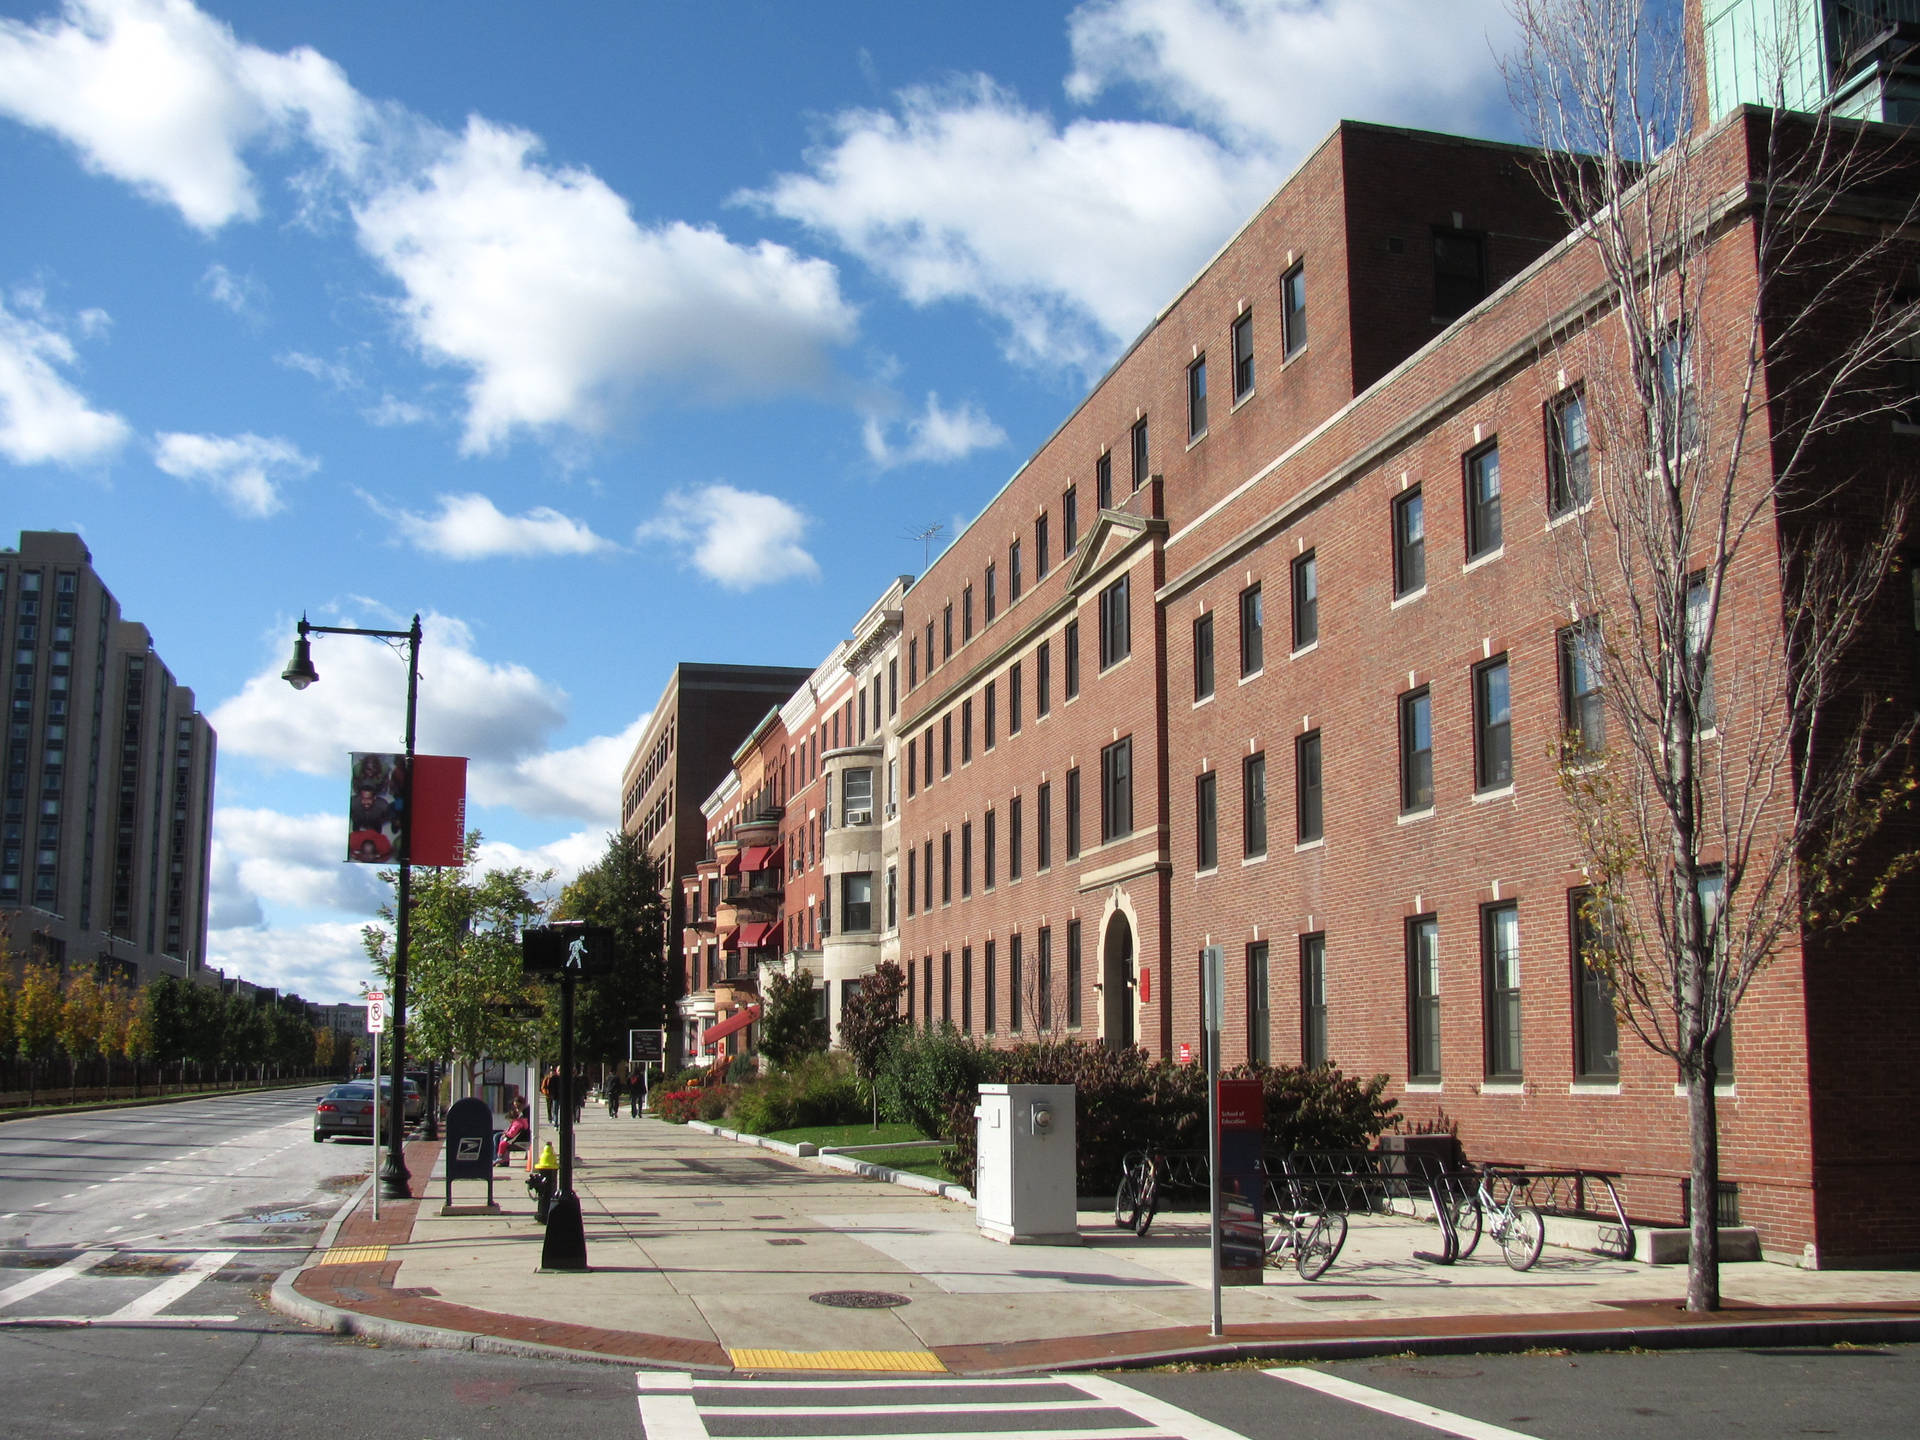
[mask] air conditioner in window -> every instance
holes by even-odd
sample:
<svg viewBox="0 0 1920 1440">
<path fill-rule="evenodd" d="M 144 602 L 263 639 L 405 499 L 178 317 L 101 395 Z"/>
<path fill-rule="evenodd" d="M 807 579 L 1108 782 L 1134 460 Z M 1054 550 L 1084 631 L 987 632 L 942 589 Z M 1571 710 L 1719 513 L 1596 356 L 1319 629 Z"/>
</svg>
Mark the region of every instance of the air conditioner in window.
<svg viewBox="0 0 1920 1440">
<path fill-rule="evenodd" d="M 846 826 L 865 826 L 873 823 L 872 810 L 853 810 L 846 813 L 845 822 Z"/>
<path fill-rule="evenodd" d="M 885 817 L 890 820 L 898 817 L 898 807 L 897 802 L 887 804 L 885 811 Z"/>
</svg>

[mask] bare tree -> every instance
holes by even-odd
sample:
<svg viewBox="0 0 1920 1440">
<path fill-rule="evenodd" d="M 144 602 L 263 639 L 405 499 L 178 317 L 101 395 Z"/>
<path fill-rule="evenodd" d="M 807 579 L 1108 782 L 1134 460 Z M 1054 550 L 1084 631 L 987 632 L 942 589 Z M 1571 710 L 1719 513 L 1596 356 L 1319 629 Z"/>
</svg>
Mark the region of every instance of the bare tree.
<svg viewBox="0 0 1920 1440">
<path fill-rule="evenodd" d="M 1617 1014 L 1650 1049 L 1675 1061 L 1688 1098 L 1690 1165 L 1688 1309 L 1719 1308 L 1717 1079 L 1733 1016 L 1780 945 L 1864 915 L 1915 856 L 1887 852 L 1884 823 L 1912 796 L 1912 715 L 1873 693 L 1858 663 L 1863 642 L 1889 613 L 1889 580 L 1908 530 L 1913 478 L 1858 473 L 1851 444 L 1900 406 L 1895 364 L 1916 335 L 1915 305 L 1895 287 L 1916 256 L 1914 155 L 1890 128 L 1842 120 L 1822 106 L 1789 115 L 1785 82 L 1803 56 L 1773 54 L 1776 105 L 1740 112 L 1710 132 L 1698 127 L 1679 15 L 1651 0 L 1510 0 L 1520 44 L 1503 68 L 1516 102 L 1537 128 L 1543 174 L 1573 231 L 1564 263 L 1591 288 L 1558 342 L 1567 375 L 1583 377 L 1552 412 L 1556 501 L 1573 515 L 1556 537 L 1571 621 L 1563 653 L 1596 707 L 1574 714 L 1558 766 L 1592 890 L 1583 914 L 1583 962 L 1609 981 Z"/>
</svg>

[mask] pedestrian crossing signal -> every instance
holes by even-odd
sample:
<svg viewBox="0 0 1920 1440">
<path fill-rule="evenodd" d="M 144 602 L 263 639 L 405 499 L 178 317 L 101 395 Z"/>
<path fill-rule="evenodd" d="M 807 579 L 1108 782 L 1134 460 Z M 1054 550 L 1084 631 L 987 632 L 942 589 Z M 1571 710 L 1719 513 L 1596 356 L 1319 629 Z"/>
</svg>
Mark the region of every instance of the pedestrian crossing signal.
<svg viewBox="0 0 1920 1440">
<path fill-rule="evenodd" d="M 524 972 L 589 977 L 611 973 L 614 967 L 614 934 L 610 928 L 574 922 L 559 922 L 552 925 L 524 929 L 522 936 L 522 958 Z"/>
</svg>

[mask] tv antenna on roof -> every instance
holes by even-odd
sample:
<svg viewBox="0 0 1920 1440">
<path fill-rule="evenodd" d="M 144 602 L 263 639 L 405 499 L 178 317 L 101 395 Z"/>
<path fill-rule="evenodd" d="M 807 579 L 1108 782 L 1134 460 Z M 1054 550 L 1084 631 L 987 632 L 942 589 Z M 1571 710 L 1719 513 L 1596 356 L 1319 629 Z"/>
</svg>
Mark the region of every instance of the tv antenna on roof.
<svg viewBox="0 0 1920 1440">
<path fill-rule="evenodd" d="M 919 541 L 923 546 L 923 573 L 930 563 L 930 548 L 932 543 L 944 534 L 947 528 L 943 522 L 934 522 L 917 528 L 910 528 L 904 533 L 903 538 Z"/>
</svg>

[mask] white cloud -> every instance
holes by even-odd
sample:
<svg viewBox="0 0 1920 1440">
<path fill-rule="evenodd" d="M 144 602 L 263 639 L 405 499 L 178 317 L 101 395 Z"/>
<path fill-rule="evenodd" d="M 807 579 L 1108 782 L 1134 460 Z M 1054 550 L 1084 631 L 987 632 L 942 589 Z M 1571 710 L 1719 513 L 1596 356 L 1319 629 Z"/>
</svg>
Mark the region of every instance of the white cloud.
<svg viewBox="0 0 1920 1440">
<path fill-rule="evenodd" d="M 967 401 L 953 410 L 942 410 L 936 393 L 929 392 L 924 413 L 905 422 L 906 436 L 904 444 L 888 441 L 886 427 L 878 416 L 868 415 L 863 424 L 863 441 L 869 457 L 883 469 L 918 463 L 948 463 L 961 460 L 976 450 L 1006 445 L 1008 437 L 1001 427 Z"/>
<path fill-rule="evenodd" d="M 962 299 L 979 305 L 1004 325 L 1008 354 L 1026 363 L 1068 363 L 1093 370 L 1139 330 L 1272 187 L 1281 172 L 1271 157 L 1239 155 L 1195 131 L 1159 124 L 1078 120 L 1063 127 L 981 76 L 954 93 L 912 89 L 900 95 L 898 113 L 851 111 L 836 117 L 834 144 L 809 156 L 810 173 L 783 175 L 762 191 L 740 197 L 824 233 L 878 271 L 916 305 Z"/>
<path fill-rule="evenodd" d="M 168 475 L 207 486 L 222 497 L 234 511 L 252 518 L 268 517 L 283 507 L 281 488 L 288 480 L 302 478 L 317 471 L 320 462 L 303 454 L 290 440 L 247 433 L 228 437 L 163 432 L 155 437 L 155 465 Z"/>
<path fill-rule="evenodd" d="M 464 450 L 484 453 L 522 429 L 602 429 L 615 402 L 644 385 L 674 385 L 714 399 L 818 387 L 828 376 L 827 348 L 850 339 L 855 323 L 832 266 L 772 243 L 738 246 L 716 230 L 675 223 L 645 229 L 635 222 L 624 200 L 589 171 L 541 165 L 536 136 L 475 119 L 418 180 L 385 188 L 354 208 L 362 245 L 404 287 L 398 310 L 423 354 L 471 371 Z"/>
<path fill-rule="evenodd" d="M 18 465 L 49 463 L 75 464 L 104 457 L 120 447 L 131 435 L 127 423 L 118 415 L 93 409 L 84 397 L 59 372 L 75 365 L 78 356 L 71 341 L 28 295 L 25 314 L 15 314 L 0 301 L 0 454 Z M 104 312 L 88 311 L 79 322 L 83 334 L 100 332 L 106 326 Z"/>
<path fill-rule="evenodd" d="M 606 850 L 607 831 L 582 830 L 554 841 L 529 848 L 483 838 L 477 862 L 481 870 L 523 867 L 537 874 L 550 870 L 554 872 L 552 880 L 545 887 L 536 887 L 533 893 L 537 899 L 556 901 L 562 889 L 583 870 L 600 860 Z"/>
<path fill-rule="evenodd" d="M 279 767 L 316 775 L 340 775 L 344 798 L 348 751 L 399 751 L 404 741 L 405 659 L 375 640 L 348 636 L 314 636 L 310 645 L 319 683 L 297 693 L 280 678 L 295 630 L 290 620 L 273 648 L 277 653 L 232 698 L 217 706 L 210 717 L 224 752 L 248 755 Z M 423 621 L 418 711 L 418 748 L 422 753 L 467 756 L 479 768 L 488 764 L 512 767 L 544 750 L 547 735 L 564 723 L 566 693 L 518 664 L 494 664 L 475 654 L 472 631 L 458 619 L 430 614 Z M 476 773 L 470 797 L 479 804 L 493 803 Z M 405 628 L 388 616 L 374 616 L 373 628 Z M 324 617 L 330 623 L 355 624 L 352 618 Z"/>
<path fill-rule="evenodd" d="M 294 817 L 274 810 L 221 806 L 215 811 L 210 886 L 213 929 L 260 923 L 266 906 L 347 911 L 372 918 L 386 894 L 376 879 L 377 867 L 346 863 L 345 764 L 343 759 L 340 811 Z"/>
<path fill-rule="evenodd" d="M 1075 11 L 1068 26 L 1075 67 L 1065 83 L 1068 96 L 1086 103 L 1113 86 L 1135 86 L 1166 107 L 1208 126 L 1242 148 L 1296 157 L 1343 117 L 1457 130 L 1506 110 L 1506 93 L 1495 71 L 1494 54 L 1511 43 L 1512 23 L 1502 0 L 1195 0 L 1090 0 Z"/>
<path fill-rule="evenodd" d="M 357 1002 L 362 988 L 374 982 L 375 974 L 361 943 L 361 921 L 316 923 L 282 928 L 251 926 L 210 929 L 209 961 L 229 976 L 240 976 L 255 984 L 275 987 L 316 1003 Z"/>
<path fill-rule="evenodd" d="M 266 287 L 254 277 L 237 275 L 223 264 L 216 262 L 209 265 L 200 282 L 201 291 L 211 300 L 243 318 L 258 318 L 266 300 Z"/>
<path fill-rule="evenodd" d="M 259 205 L 243 152 L 255 144 L 302 136 L 345 172 L 358 168 L 370 109 L 332 62 L 304 46 L 281 55 L 239 42 L 228 27 L 183 0 L 67 0 L 60 16 L 33 23 L 0 19 L 0 111 L 73 145 L 88 168 L 124 181 L 150 197 L 174 206 L 188 223 L 203 231 L 258 215 Z"/>
<path fill-rule="evenodd" d="M 403 400 L 391 394 L 384 394 L 376 404 L 363 410 L 361 415 L 370 423 L 384 428 L 424 423 L 432 418 L 432 413 L 425 407 L 417 403 Z"/>
<path fill-rule="evenodd" d="M 637 541 L 666 540 L 689 548 L 689 559 L 696 568 L 725 587 L 741 591 L 791 578 L 819 576 L 819 565 L 800 543 L 809 522 L 804 514 L 776 496 L 740 490 L 722 483 L 667 495 L 660 515 L 636 528 Z"/>
<path fill-rule="evenodd" d="M 622 773 L 651 716 L 643 713 L 619 734 L 593 737 L 575 746 L 525 756 L 511 764 L 487 764 L 477 767 L 472 778 L 475 792 L 486 796 L 487 804 L 509 806 L 525 814 L 575 819 L 599 824 L 611 831 L 619 824 Z"/>
<path fill-rule="evenodd" d="M 611 542 L 594 533 L 589 526 L 547 506 L 538 506 L 514 517 L 503 513 L 483 494 L 438 495 L 439 513 L 428 515 L 384 508 L 367 497 L 376 510 L 394 523 L 401 536 L 423 551 L 458 561 L 511 556 L 592 555 L 613 548 Z"/>
<path fill-rule="evenodd" d="M 275 358 L 277 363 L 287 368 L 296 370 L 324 383 L 334 389 L 343 391 L 358 388 L 361 382 L 353 367 L 342 361 L 331 361 L 300 351 L 286 351 Z"/>
</svg>

